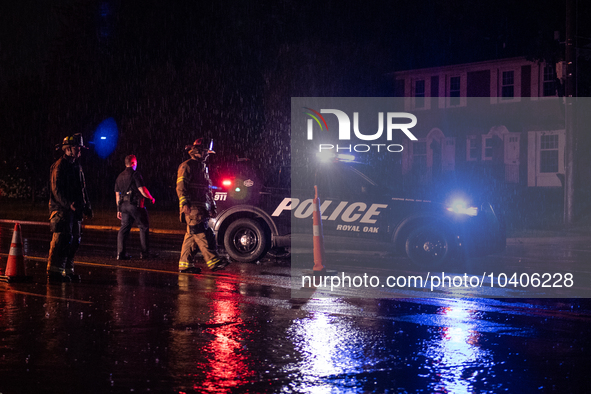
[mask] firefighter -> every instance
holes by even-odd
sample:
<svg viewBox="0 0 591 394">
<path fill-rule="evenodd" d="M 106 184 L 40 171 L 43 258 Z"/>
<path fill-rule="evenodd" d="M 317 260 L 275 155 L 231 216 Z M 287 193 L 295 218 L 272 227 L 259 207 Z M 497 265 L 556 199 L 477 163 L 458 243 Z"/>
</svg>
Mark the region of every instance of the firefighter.
<svg viewBox="0 0 591 394">
<path fill-rule="evenodd" d="M 194 266 L 194 256 L 198 247 L 210 271 L 215 271 L 225 268 L 229 263 L 226 259 L 220 258 L 216 252 L 214 232 L 208 225 L 208 219 L 216 217 L 216 208 L 211 189 L 211 182 L 209 178 L 208 169 L 206 161 L 210 153 L 215 153 L 203 143 L 203 139 L 199 138 L 191 145 L 187 145 L 185 149 L 191 157 L 178 167 L 176 189 L 179 200 L 180 216 L 181 223 L 187 223 L 187 231 L 184 238 L 179 263 L 179 272 L 184 273 L 200 273 L 201 269 Z"/>
<path fill-rule="evenodd" d="M 84 173 L 79 161 L 82 149 L 88 149 L 84 146 L 82 135 L 78 133 L 64 138 L 61 148 L 64 154 L 52 165 L 50 175 L 50 198 L 49 202 L 50 220 L 50 229 L 53 234 L 50 246 L 47 269 L 49 280 L 63 282 L 80 281 L 80 276 L 74 273 L 74 256 L 80 244 L 81 238 L 81 227 L 83 216 L 92 218 L 93 214 L 87 192 Z M 61 147 L 58 143 L 56 150 Z"/>
</svg>

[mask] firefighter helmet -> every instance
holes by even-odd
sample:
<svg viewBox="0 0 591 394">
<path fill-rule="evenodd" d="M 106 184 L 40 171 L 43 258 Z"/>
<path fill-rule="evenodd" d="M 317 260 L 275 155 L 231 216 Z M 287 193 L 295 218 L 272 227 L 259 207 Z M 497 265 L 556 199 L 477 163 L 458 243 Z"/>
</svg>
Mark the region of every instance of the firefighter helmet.
<svg viewBox="0 0 591 394">
<path fill-rule="evenodd" d="M 80 133 L 73 134 L 75 135 L 65 137 L 61 145 L 62 150 L 64 150 L 69 146 L 76 146 L 84 149 L 88 149 L 88 147 L 84 146 L 82 134 Z M 60 146 L 59 144 L 58 147 Z"/>
<path fill-rule="evenodd" d="M 195 149 L 202 150 L 203 138 L 199 138 L 195 140 L 193 144 L 185 146 L 185 150 L 188 151 Z"/>
<path fill-rule="evenodd" d="M 185 150 L 191 155 L 199 155 L 205 157 L 211 153 L 216 153 L 212 149 L 213 141 L 208 141 L 203 138 L 197 138 L 192 145 L 186 145 Z"/>
</svg>

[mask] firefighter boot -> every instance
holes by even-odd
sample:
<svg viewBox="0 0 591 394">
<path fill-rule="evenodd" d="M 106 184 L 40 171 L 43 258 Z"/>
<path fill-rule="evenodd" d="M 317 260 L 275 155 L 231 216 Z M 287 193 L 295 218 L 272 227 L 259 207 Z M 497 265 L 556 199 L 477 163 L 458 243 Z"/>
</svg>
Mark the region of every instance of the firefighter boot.
<svg viewBox="0 0 591 394">
<path fill-rule="evenodd" d="M 198 274 L 202 272 L 201 268 L 195 266 L 194 258 L 190 255 L 188 259 L 189 261 L 187 262 L 179 261 L 179 273 L 192 274 Z"/>
<path fill-rule="evenodd" d="M 209 269 L 213 272 L 226 268 L 230 263 L 228 260 L 220 258 L 221 257 L 214 257 L 206 263 Z"/>
<path fill-rule="evenodd" d="M 192 274 L 198 274 L 202 272 L 201 268 L 193 266 L 183 269 L 179 270 L 179 273 Z"/>
</svg>

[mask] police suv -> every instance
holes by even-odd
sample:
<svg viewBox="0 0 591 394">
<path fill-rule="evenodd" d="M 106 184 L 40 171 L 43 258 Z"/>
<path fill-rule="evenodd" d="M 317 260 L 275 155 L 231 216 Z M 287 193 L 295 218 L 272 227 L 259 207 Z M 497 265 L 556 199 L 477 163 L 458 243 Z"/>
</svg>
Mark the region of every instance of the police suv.
<svg viewBox="0 0 591 394">
<path fill-rule="evenodd" d="M 489 203 L 470 204 L 462 200 L 439 202 L 397 194 L 396 190 L 380 183 L 368 175 L 370 167 L 345 159 L 330 160 L 322 165 L 299 168 L 283 167 L 276 178 L 263 185 L 258 175 L 245 163 L 237 163 L 219 171 L 214 178 L 214 196 L 219 214 L 210 224 L 215 232 L 218 245 L 223 246 L 230 257 L 238 262 L 253 262 L 278 249 L 289 250 L 296 238 L 311 248 L 314 184 L 318 188 L 325 249 L 366 251 L 370 254 L 377 252 L 393 252 L 405 254 L 415 263 L 423 267 L 437 267 L 451 257 L 484 255 L 504 250 L 506 241 L 503 223 Z"/>
</svg>

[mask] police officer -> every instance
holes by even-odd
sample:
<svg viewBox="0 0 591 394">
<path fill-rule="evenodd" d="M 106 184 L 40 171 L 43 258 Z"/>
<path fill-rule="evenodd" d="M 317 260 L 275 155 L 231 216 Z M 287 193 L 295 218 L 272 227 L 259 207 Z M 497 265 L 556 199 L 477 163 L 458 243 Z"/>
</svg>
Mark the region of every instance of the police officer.
<svg viewBox="0 0 591 394">
<path fill-rule="evenodd" d="M 150 252 L 149 247 L 149 220 L 147 210 L 144 203 L 145 198 L 149 199 L 153 205 L 155 201 L 144 183 L 142 175 L 137 170 L 137 159 L 135 155 L 129 155 L 125 157 L 125 163 L 126 169 L 117 177 L 115 185 L 115 191 L 117 207 L 117 216 L 121 221 L 121 226 L 118 234 L 117 243 L 117 260 L 128 260 L 132 257 L 126 254 L 126 245 L 133 223 L 137 221 L 140 232 L 140 240 L 141 248 L 140 259 L 146 259 L 158 256 Z"/>
<path fill-rule="evenodd" d="M 202 269 L 194 266 L 193 259 L 198 247 L 210 271 L 216 271 L 224 268 L 230 263 L 226 260 L 219 257 L 215 249 L 215 243 L 213 231 L 208 226 L 208 219 L 216 216 L 216 209 L 211 190 L 211 183 L 206 162 L 208 155 L 213 152 L 203 144 L 203 139 L 199 138 L 191 145 L 186 145 L 185 150 L 190 154 L 190 159 L 185 161 L 179 166 L 176 187 L 177 194 L 179 199 L 180 217 L 181 222 L 187 223 L 187 231 L 184 238 L 179 263 L 179 272 L 184 273 L 200 273 Z"/>
<path fill-rule="evenodd" d="M 92 218 L 93 214 L 87 192 L 84 173 L 79 161 L 82 149 L 88 149 L 84 146 L 82 135 L 79 133 L 65 138 L 60 146 L 64 153 L 51 167 L 50 176 L 50 198 L 49 202 L 50 220 L 50 229 L 53 234 L 50 247 L 47 270 L 49 280 L 63 282 L 80 281 L 80 276 L 74 273 L 74 256 L 79 247 L 81 240 L 81 224 L 84 216 Z M 55 147 L 59 150 L 59 144 Z"/>
</svg>

